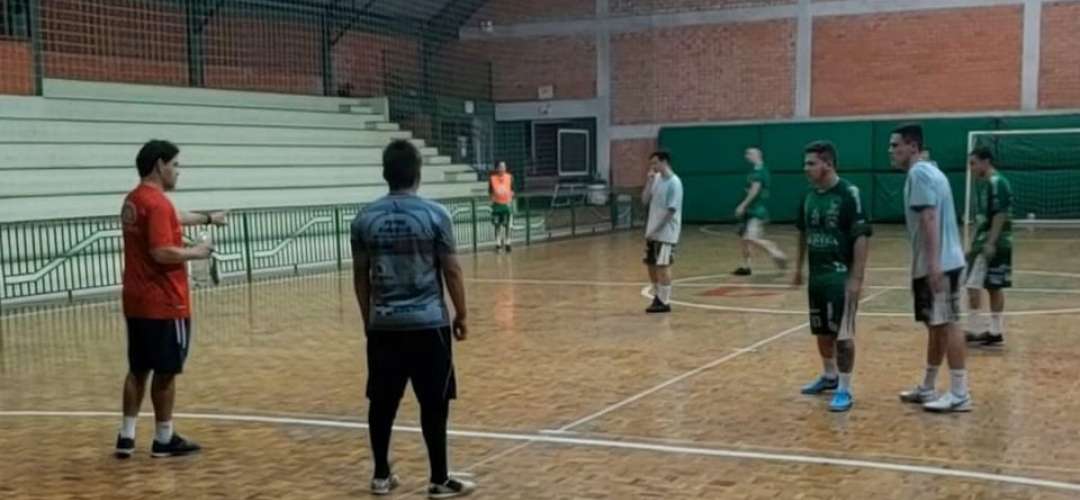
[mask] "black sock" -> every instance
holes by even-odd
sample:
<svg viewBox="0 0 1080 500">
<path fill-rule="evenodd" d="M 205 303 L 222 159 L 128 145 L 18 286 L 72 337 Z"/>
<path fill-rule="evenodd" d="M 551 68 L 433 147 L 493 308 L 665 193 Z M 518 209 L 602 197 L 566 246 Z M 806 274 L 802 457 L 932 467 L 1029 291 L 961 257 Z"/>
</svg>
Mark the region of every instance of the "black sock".
<svg viewBox="0 0 1080 500">
<path fill-rule="evenodd" d="M 448 480 L 447 435 L 447 425 L 449 409 L 449 400 L 443 398 L 439 401 L 421 404 L 421 424 L 423 435 L 428 451 L 431 473 L 431 483 L 436 484 L 443 484 Z"/>
<path fill-rule="evenodd" d="M 369 403 L 369 413 L 368 418 L 370 438 L 375 465 L 374 477 L 378 479 L 387 479 L 391 473 L 389 461 L 389 449 L 393 424 L 399 404 L 398 400 L 379 401 L 374 400 Z"/>
</svg>

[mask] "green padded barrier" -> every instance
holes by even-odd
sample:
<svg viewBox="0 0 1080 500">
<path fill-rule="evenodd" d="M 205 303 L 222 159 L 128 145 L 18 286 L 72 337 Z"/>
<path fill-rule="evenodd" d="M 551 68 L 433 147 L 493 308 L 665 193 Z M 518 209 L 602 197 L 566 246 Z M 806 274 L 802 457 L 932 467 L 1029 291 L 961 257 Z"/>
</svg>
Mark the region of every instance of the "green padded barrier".
<svg viewBox="0 0 1080 500">
<path fill-rule="evenodd" d="M 766 163 L 773 172 L 800 172 L 803 167 L 803 150 L 805 145 L 815 140 L 829 140 L 836 145 L 838 153 L 838 162 L 841 167 L 851 171 L 869 171 L 871 166 L 873 126 L 872 122 L 828 122 L 824 123 L 771 124 L 762 126 L 762 146 L 766 154 Z"/>
<path fill-rule="evenodd" d="M 946 171 L 963 171 L 966 165 L 968 132 L 975 130 L 996 129 L 996 118 L 958 118 L 956 119 L 943 119 L 883 121 L 874 123 L 873 165 L 875 171 L 887 172 L 893 170 L 888 156 L 888 144 L 891 131 L 903 123 L 918 123 L 923 125 L 926 143 L 931 149 L 933 159 Z"/>
<path fill-rule="evenodd" d="M 702 176 L 687 175 L 682 177 L 684 185 L 684 222 L 729 222 L 734 220 L 734 210 L 744 194 L 745 186 L 745 176 L 737 174 L 726 174 L 722 175 Z"/>
<path fill-rule="evenodd" d="M 1013 117 L 1006 117 L 999 119 L 996 129 L 1002 130 L 1019 129 L 1036 129 L 1059 128 L 1080 128 L 1080 115 L 1057 115 L 1053 116 L 1035 116 Z"/>
<path fill-rule="evenodd" d="M 660 129 L 659 143 L 662 148 L 671 152 L 677 171 L 683 174 L 707 174 L 738 173 L 748 171 L 749 167 L 744 158 L 745 147 L 760 144 L 760 126 L 704 126 L 702 127 L 677 127 Z"/>
</svg>

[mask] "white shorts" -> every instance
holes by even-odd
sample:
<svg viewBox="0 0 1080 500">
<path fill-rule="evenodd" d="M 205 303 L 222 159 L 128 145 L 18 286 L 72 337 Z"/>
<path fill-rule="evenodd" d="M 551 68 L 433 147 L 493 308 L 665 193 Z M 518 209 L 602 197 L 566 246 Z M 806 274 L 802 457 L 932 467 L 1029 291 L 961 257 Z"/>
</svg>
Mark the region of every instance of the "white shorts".
<svg viewBox="0 0 1080 500">
<path fill-rule="evenodd" d="M 749 218 L 741 225 L 739 235 L 746 240 L 759 240 L 764 238 L 765 234 L 765 224 L 761 219 L 753 218 Z"/>
</svg>

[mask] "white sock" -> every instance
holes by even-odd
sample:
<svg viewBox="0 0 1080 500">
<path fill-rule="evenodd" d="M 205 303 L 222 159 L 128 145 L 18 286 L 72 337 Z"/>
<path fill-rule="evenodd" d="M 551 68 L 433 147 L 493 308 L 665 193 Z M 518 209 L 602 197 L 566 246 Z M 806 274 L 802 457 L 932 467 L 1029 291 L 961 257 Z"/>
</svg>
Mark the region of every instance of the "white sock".
<svg viewBox="0 0 1080 500">
<path fill-rule="evenodd" d="M 841 391 L 850 391 L 852 374 L 850 373 L 839 373 L 839 385 L 838 389 Z"/>
<path fill-rule="evenodd" d="M 659 285 L 658 290 L 658 296 L 660 300 L 664 305 L 669 304 L 672 296 L 672 285 Z"/>
<path fill-rule="evenodd" d="M 971 310 L 968 314 L 966 331 L 973 333 L 982 333 L 986 330 L 982 329 L 984 314 L 978 310 Z"/>
<path fill-rule="evenodd" d="M 924 377 L 924 380 L 921 387 L 925 389 L 932 390 L 935 388 L 936 383 L 936 379 L 940 366 L 927 365 Z"/>
<path fill-rule="evenodd" d="M 155 441 L 164 444 L 166 444 L 170 442 L 173 436 L 173 421 L 167 421 L 165 422 L 157 422 L 155 429 Z"/>
<path fill-rule="evenodd" d="M 655 282 L 651 284 L 650 292 L 648 293 L 654 297 L 658 299 L 659 297 L 659 285 Z"/>
<path fill-rule="evenodd" d="M 743 263 L 742 267 L 749 269 L 751 268 L 751 259 L 750 255 L 743 258 Z"/>
<path fill-rule="evenodd" d="M 832 379 L 836 380 L 838 372 L 836 358 L 823 358 L 824 374 L 825 378 Z"/>
<path fill-rule="evenodd" d="M 122 420 L 122 425 L 119 432 L 120 437 L 130 439 L 134 439 L 136 435 L 136 429 L 137 417 L 132 417 L 124 416 Z"/>
<path fill-rule="evenodd" d="M 999 312 L 992 312 L 990 316 L 991 318 L 990 332 L 995 335 L 1003 335 L 1005 332 L 1005 324 L 1004 317 L 1003 313 Z"/>
<path fill-rule="evenodd" d="M 968 395 L 967 378 L 967 374 L 966 369 L 950 369 L 950 375 L 951 391 L 955 396 L 964 397 Z"/>
</svg>

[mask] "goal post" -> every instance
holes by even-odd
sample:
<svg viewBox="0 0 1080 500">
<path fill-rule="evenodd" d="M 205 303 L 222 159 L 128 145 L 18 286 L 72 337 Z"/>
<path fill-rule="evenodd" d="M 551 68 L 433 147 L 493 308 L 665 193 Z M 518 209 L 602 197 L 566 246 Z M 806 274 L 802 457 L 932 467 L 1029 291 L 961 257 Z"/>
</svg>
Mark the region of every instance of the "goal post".
<svg viewBox="0 0 1080 500">
<path fill-rule="evenodd" d="M 995 159 L 995 166 L 1009 181 L 1013 189 L 1013 224 L 1032 227 L 1080 227 L 1080 128 L 1049 128 L 1043 129 L 990 130 L 972 131 L 968 133 L 968 153 L 978 146 L 990 147 Z M 965 247 L 969 244 L 973 229 L 975 180 L 970 169 L 966 168 L 965 192 L 963 217 Z"/>
</svg>

